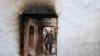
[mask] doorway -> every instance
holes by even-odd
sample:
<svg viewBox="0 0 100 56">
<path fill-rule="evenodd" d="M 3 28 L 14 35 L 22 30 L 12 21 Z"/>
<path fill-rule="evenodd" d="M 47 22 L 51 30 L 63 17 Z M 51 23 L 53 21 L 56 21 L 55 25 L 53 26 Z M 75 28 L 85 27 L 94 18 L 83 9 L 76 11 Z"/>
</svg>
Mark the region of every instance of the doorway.
<svg viewBox="0 0 100 56">
<path fill-rule="evenodd" d="M 22 19 L 23 23 L 22 21 L 23 25 L 23 26 L 20 27 L 23 28 L 22 34 L 23 32 L 23 37 L 20 37 L 24 39 L 20 41 L 24 43 L 22 44 L 21 45 L 23 50 L 22 53 L 23 53 L 22 56 L 49 56 L 49 53 L 46 53 L 44 44 L 43 40 L 45 37 L 47 33 L 46 34 L 46 30 L 50 32 L 50 30 L 54 31 L 52 32 L 55 38 L 55 42 L 53 44 L 52 52 L 52 56 L 57 56 L 57 29 L 58 25 L 57 22 L 58 24 L 57 18 L 58 17 L 54 15 L 56 14 L 27 14 L 23 13 L 22 16 L 23 21 Z"/>
<path fill-rule="evenodd" d="M 52 54 L 51 52 L 52 56 L 56 56 L 57 54 L 57 40 L 56 33 L 57 35 L 56 30 L 57 28 L 54 26 L 46 26 L 44 27 L 43 28 L 43 41 L 45 39 L 48 33 L 48 32 L 53 31 L 51 32 L 52 34 L 54 39 L 51 50 Z M 48 56 L 49 53 L 47 49 L 46 51 L 46 43 L 44 41 L 43 46 L 43 53 L 47 55 Z M 48 44 L 47 46 L 49 46 Z M 49 49 L 49 48 L 48 47 L 48 49 Z"/>
</svg>

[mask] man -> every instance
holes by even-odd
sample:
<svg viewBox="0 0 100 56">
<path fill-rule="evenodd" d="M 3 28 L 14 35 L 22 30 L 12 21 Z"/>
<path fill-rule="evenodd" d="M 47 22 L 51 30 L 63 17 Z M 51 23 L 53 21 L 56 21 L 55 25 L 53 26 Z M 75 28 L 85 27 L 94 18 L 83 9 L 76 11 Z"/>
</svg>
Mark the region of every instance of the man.
<svg viewBox="0 0 100 56">
<path fill-rule="evenodd" d="M 53 35 L 52 32 L 52 31 L 48 32 L 47 33 L 47 34 L 44 40 L 45 42 L 46 51 L 49 51 L 50 54 L 52 54 L 52 45 L 54 41 L 55 40 Z"/>
</svg>

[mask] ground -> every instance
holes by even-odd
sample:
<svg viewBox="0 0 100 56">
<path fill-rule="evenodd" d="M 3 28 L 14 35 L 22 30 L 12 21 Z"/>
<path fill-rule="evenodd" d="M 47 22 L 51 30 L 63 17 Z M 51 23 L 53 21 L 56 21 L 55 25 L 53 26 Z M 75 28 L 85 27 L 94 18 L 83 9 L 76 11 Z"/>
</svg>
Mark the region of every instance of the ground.
<svg viewBox="0 0 100 56">
<path fill-rule="evenodd" d="M 53 45 L 52 51 L 52 55 L 51 55 L 48 53 L 47 53 L 45 49 L 44 49 L 42 54 L 38 55 L 35 56 L 57 56 L 56 53 L 58 52 L 55 51 L 57 46 L 55 42 Z"/>
</svg>

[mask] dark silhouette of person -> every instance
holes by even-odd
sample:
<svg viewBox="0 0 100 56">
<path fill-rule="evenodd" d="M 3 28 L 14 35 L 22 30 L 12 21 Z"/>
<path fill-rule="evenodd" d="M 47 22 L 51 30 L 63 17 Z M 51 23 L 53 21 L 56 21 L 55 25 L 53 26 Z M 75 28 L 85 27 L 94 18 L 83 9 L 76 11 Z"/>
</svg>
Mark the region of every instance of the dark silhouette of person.
<svg viewBox="0 0 100 56">
<path fill-rule="evenodd" d="M 47 34 L 44 40 L 45 44 L 46 51 L 49 51 L 50 54 L 52 54 L 52 45 L 55 39 L 52 33 L 52 31 L 48 32 L 47 33 Z"/>
</svg>

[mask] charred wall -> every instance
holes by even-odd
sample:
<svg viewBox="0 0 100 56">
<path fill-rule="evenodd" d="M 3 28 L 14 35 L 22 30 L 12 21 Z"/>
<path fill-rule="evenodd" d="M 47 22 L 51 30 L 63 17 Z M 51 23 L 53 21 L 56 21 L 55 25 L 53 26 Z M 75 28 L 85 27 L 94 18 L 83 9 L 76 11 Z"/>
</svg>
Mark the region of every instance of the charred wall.
<svg viewBox="0 0 100 56">
<path fill-rule="evenodd" d="M 21 42 L 19 43 L 19 38 L 24 36 L 22 36 L 23 34 L 24 29 L 23 31 L 24 28 L 22 27 L 24 27 L 22 21 L 23 23 L 23 18 L 19 18 L 20 15 L 26 11 L 30 10 L 29 11 L 31 12 L 30 8 L 29 10 L 30 6 L 32 8 L 35 6 L 33 5 L 40 5 L 38 6 L 36 6 L 37 9 L 33 9 L 31 10 L 37 10 L 40 6 L 41 8 L 40 4 L 41 5 L 43 6 L 41 7 L 48 8 L 48 7 L 51 9 L 47 9 L 47 12 L 50 11 L 54 13 L 55 9 L 54 8 L 53 0 L 40 0 L 42 1 L 38 0 L 33 0 L 35 1 L 31 0 L 25 0 L 27 1 L 23 0 L 8 0 L 10 1 L 6 0 L 4 0 L 0 2 L 0 9 L 1 7 L 0 12 L 0 26 L 3 26 L 1 27 L 0 28 L 0 38 L 1 36 L 0 43 L 0 48 L 1 48 L 0 52 L 0 56 L 20 56 L 20 49 L 21 47 L 21 50 L 23 46 L 19 44 L 22 43 L 24 42 Z M 36 13 L 35 11 L 32 12 L 33 14 Z M 20 25 L 19 26 L 19 21 L 21 21 Z M 22 28 L 19 30 L 19 29 L 21 26 Z M 38 12 L 39 11 L 41 10 L 36 11 Z M 44 10 L 43 8 L 42 10 Z M 23 40 L 22 38 L 21 40 Z M 20 48 L 18 47 L 20 46 Z"/>
</svg>

